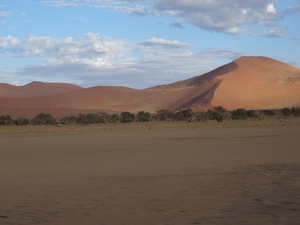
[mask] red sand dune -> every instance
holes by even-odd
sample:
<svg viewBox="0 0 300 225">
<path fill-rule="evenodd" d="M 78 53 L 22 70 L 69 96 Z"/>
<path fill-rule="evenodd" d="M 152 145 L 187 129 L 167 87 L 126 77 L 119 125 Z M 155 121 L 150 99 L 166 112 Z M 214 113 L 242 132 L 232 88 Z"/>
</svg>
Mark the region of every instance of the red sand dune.
<svg viewBox="0 0 300 225">
<path fill-rule="evenodd" d="M 298 106 L 300 106 L 300 70 L 294 67 L 276 60 L 264 57 L 242 57 L 226 65 L 220 67 L 208 73 L 185 80 L 170 84 L 157 86 L 142 90 L 138 90 L 124 87 L 119 87 L 99 86 L 85 89 L 75 85 L 54 83 L 50 84 L 38 82 L 33 82 L 27 85 L 20 87 L 4 84 L 0 84 L 0 115 L 8 114 L 14 117 L 24 116 L 28 117 L 32 117 L 41 112 L 47 112 L 59 117 L 66 115 L 91 112 L 118 112 L 127 111 L 136 112 L 142 110 L 153 112 L 161 109 L 178 110 L 189 107 L 197 111 L 202 111 L 220 105 L 229 110 L 238 108 L 255 109 L 271 109 Z"/>
<path fill-rule="evenodd" d="M 71 91 L 76 90 L 82 89 L 82 87 L 76 85 L 64 83 L 49 83 L 37 82 L 35 81 L 23 86 L 15 86 L 3 83 L 0 83 L 0 97 L 11 98 L 23 98 L 32 97 L 45 96 L 57 94 Z"/>
</svg>

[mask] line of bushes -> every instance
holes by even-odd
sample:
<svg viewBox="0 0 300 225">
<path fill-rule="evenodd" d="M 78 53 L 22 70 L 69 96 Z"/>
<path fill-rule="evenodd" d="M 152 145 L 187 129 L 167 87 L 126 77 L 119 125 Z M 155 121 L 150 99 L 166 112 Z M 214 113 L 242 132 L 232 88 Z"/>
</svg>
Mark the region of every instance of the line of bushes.
<svg viewBox="0 0 300 225">
<path fill-rule="evenodd" d="M 4 116 L 0 116 L 0 125 L 17 125 L 21 126 L 30 124 L 35 125 L 64 124 L 66 125 L 73 124 L 92 124 L 115 123 L 143 122 L 158 121 L 201 121 L 214 120 L 221 122 L 226 119 L 238 120 L 242 120 L 250 118 L 260 118 L 266 116 L 272 116 L 276 115 L 290 117 L 288 116 L 300 117 L 300 107 L 286 108 L 279 110 L 247 110 L 242 108 L 230 111 L 227 111 L 223 106 L 218 106 L 213 109 L 205 112 L 194 112 L 190 109 L 185 109 L 174 112 L 172 111 L 163 109 L 158 111 L 152 115 L 148 112 L 140 111 L 136 114 L 128 112 L 123 112 L 120 114 L 110 114 L 101 112 L 99 113 L 79 114 L 78 116 L 66 116 L 57 121 L 53 115 L 45 113 L 41 113 L 31 120 L 23 117 L 18 118 L 15 120 L 8 115 Z"/>
</svg>

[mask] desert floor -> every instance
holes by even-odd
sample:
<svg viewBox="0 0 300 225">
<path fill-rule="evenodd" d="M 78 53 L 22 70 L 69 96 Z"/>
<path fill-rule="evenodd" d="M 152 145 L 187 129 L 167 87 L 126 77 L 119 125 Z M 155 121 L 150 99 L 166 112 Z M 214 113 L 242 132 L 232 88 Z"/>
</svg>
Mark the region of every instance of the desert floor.
<svg viewBox="0 0 300 225">
<path fill-rule="evenodd" d="M 0 127 L 0 224 L 29 225 L 41 224 L 74 225 L 98 225 L 105 224 L 109 225 L 200 224 L 265 224 L 300 224 L 300 132 L 299 119 L 291 124 L 290 120 L 277 122 L 253 123 L 251 127 L 247 121 L 237 124 L 229 121 L 224 123 L 158 123 L 122 125 L 74 126 L 48 126 L 4 127 Z"/>
</svg>

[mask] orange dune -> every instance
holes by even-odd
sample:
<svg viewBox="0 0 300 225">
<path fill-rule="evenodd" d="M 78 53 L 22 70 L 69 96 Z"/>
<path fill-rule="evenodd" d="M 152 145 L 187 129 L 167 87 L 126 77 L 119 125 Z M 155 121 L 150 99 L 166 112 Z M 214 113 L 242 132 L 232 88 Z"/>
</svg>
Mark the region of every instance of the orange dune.
<svg viewBox="0 0 300 225">
<path fill-rule="evenodd" d="M 76 90 L 82 89 L 83 88 L 76 85 L 64 83 L 44 83 L 35 81 L 23 86 L 15 86 L 3 83 L 0 83 L 0 97 L 13 98 L 23 98 L 32 97 L 45 96 L 57 94 L 71 91 Z"/>
<path fill-rule="evenodd" d="M 185 108 L 191 108 L 195 111 L 203 111 L 214 107 L 220 105 L 229 110 L 238 108 L 255 109 L 272 109 L 297 106 L 300 106 L 300 70 L 294 67 L 279 61 L 270 58 L 262 57 L 242 57 L 230 63 L 205 74 L 181 81 L 170 84 L 156 86 L 142 90 L 133 89 L 124 87 L 100 86 L 88 88 L 82 88 L 78 86 L 70 84 L 51 83 L 33 82 L 24 86 L 18 87 L 6 84 L 0 84 L 0 115 L 10 115 L 13 117 L 25 116 L 30 118 L 41 112 L 45 112 L 50 113 L 57 117 L 81 113 L 96 112 L 120 112 L 125 111 L 136 112 L 143 110 L 153 113 L 160 109 L 179 110 Z"/>
</svg>

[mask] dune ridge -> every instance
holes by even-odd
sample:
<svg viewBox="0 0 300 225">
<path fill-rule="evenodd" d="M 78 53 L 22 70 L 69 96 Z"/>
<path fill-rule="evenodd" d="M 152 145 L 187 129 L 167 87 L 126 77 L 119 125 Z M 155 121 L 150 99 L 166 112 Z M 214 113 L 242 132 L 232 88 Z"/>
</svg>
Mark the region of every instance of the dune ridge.
<svg viewBox="0 0 300 225">
<path fill-rule="evenodd" d="M 84 88 L 70 84 L 54 83 L 32 82 L 26 85 L 19 87 L 7 84 L 0 83 L 0 115 L 6 114 L 16 117 L 21 116 L 32 117 L 41 112 L 46 112 L 58 117 L 80 113 L 95 112 L 120 112 L 125 111 L 136 112 L 143 110 L 153 113 L 160 109 L 179 110 L 185 108 L 191 108 L 195 111 L 203 111 L 221 105 L 229 110 L 238 108 L 255 109 L 272 109 L 297 106 L 300 106 L 300 69 L 274 59 L 263 57 L 244 56 L 232 62 L 207 73 L 174 83 L 156 86 L 141 90 L 124 87 L 106 86 L 97 86 L 88 88 Z"/>
</svg>

